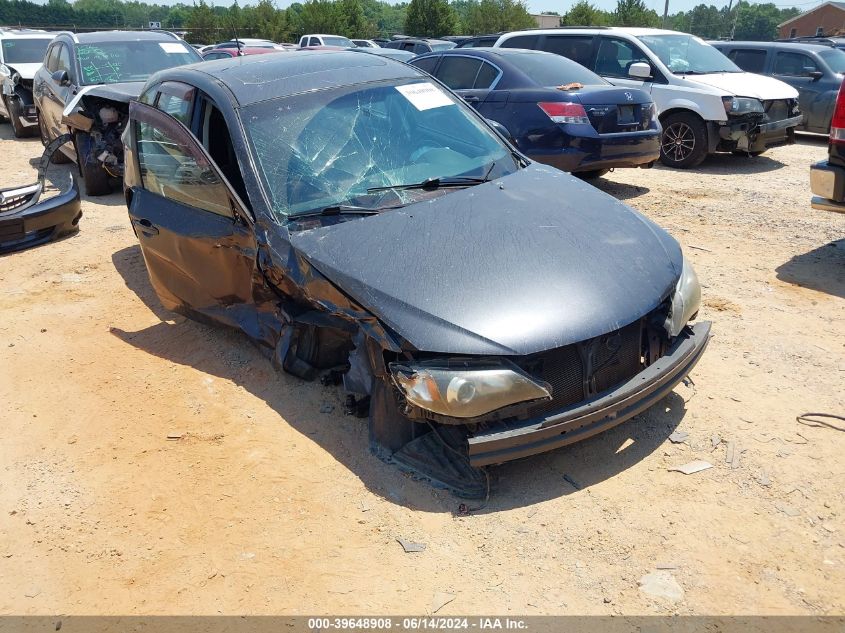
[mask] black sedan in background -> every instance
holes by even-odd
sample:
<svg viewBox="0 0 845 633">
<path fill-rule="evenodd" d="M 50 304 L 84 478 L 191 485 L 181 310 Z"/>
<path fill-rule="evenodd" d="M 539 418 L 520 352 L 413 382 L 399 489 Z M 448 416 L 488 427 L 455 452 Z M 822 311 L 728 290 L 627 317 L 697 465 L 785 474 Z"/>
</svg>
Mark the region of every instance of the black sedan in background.
<svg viewBox="0 0 845 633">
<path fill-rule="evenodd" d="M 463 48 L 420 56 L 410 63 L 431 74 L 460 95 L 483 116 L 504 126 L 519 149 L 530 158 L 588 178 L 601 176 L 611 168 L 652 166 L 659 156 L 661 129 L 651 97 L 643 90 L 616 87 L 581 65 L 559 55 L 534 50 Z"/>
<path fill-rule="evenodd" d="M 125 196 L 152 285 L 166 308 L 239 328 L 266 350 L 276 366 L 304 379 L 343 382 L 350 411 L 369 417 L 371 447 L 376 454 L 466 496 L 484 496 L 486 478 L 479 468 L 553 449 L 610 428 L 656 403 L 690 372 L 707 345 L 710 324 L 689 325 L 700 304 L 700 286 L 677 241 L 647 218 L 590 185 L 522 156 L 460 99 L 409 64 L 353 51 L 304 51 L 295 55 L 258 55 L 169 69 L 153 76 L 131 108 L 126 151 Z"/>
</svg>

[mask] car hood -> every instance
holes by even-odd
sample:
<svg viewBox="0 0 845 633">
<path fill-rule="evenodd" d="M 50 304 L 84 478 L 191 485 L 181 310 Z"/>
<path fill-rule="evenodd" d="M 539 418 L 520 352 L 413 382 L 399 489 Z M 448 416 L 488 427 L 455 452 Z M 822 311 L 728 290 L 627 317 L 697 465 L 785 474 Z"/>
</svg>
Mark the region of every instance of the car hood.
<svg viewBox="0 0 845 633">
<path fill-rule="evenodd" d="M 796 89 L 781 81 L 773 78 L 751 73 L 714 73 L 702 75 L 691 75 L 684 77 L 688 81 L 716 88 L 724 92 L 725 96 L 733 96 L 752 97 L 760 100 L 797 99 L 799 94 Z"/>
<path fill-rule="evenodd" d="M 534 164 L 503 179 L 456 191 L 399 209 L 291 234 L 292 245 L 319 271 L 418 350 L 456 354 L 527 354 L 565 345 L 613 331 L 640 318 L 659 305 L 675 286 L 681 270 L 681 248 L 665 231 L 617 200 L 567 173 Z"/>
<path fill-rule="evenodd" d="M 139 97 L 145 84 L 145 81 L 135 81 L 131 82 L 124 82 L 109 84 L 91 85 L 82 87 L 70 101 L 66 105 L 63 112 L 64 117 L 70 115 L 85 96 L 92 96 L 102 98 L 121 103 L 127 103 Z"/>
<path fill-rule="evenodd" d="M 11 69 L 19 74 L 22 79 L 33 79 L 38 70 L 42 65 L 41 61 L 36 63 L 23 63 L 5 64 Z"/>
</svg>

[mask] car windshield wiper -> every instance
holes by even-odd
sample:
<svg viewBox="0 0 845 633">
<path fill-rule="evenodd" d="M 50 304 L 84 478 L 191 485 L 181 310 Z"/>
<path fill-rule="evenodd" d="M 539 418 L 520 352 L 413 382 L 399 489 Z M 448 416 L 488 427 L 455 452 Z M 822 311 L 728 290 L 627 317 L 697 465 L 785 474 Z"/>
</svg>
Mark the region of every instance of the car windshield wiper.
<svg viewBox="0 0 845 633">
<path fill-rule="evenodd" d="M 344 205 L 340 204 L 327 206 L 322 208 L 290 215 L 289 219 L 295 219 L 307 217 L 326 216 L 332 216 L 349 214 L 354 215 L 374 215 L 386 210 L 399 208 L 404 205 L 398 205 L 378 207 L 367 207 L 351 205 Z"/>
<path fill-rule="evenodd" d="M 490 175 L 496 164 L 494 161 L 490 166 L 485 174 L 483 178 L 458 176 L 448 177 L 428 178 L 418 183 L 402 184 L 367 188 L 367 193 L 390 190 L 411 190 L 415 189 L 432 190 L 449 187 L 466 187 L 485 183 L 490 181 Z"/>
</svg>

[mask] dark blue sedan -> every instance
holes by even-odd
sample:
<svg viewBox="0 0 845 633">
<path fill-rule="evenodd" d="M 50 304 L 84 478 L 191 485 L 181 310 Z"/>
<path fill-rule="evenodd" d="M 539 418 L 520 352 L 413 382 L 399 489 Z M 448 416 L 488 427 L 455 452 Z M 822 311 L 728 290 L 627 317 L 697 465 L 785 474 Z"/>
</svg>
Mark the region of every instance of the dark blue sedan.
<svg viewBox="0 0 845 633">
<path fill-rule="evenodd" d="M 532 159 L 587 178 L 602 176 L 611 168 L 630 167 L 651 167 L 659 156 L 660 126 L 651 97 L 642 90 L 616 87 L 582 66 L 561 56 L 533 50 L 461 48 L 422 55 L 409 62 L 434 76 L 462 97 L 488 119 L 504 126 L 519 149 Z"/>
</svg>

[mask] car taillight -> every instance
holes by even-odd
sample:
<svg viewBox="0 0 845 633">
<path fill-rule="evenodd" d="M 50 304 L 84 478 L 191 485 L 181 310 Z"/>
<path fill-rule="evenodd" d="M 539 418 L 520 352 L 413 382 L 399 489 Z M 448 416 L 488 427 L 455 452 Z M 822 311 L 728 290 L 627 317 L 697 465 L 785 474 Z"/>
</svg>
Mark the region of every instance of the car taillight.
<svg viewBox="0 0 845 633">
<path fill-rule="evenodd" d="M 843 92 L 843 83 L 839 89 L 834 112 L 832 118 L 829 138 L 831 143 L 841 144 L 845 143 L 845 92 Z"/>
<path fill-rule="evenodd" d="M 585 110 L 581 104 L 568 102 L 541 102 L 537 104 L 549 118 L 558 123 L 581 124 L 589 124 L 590 122 Z"/>
</svg>

